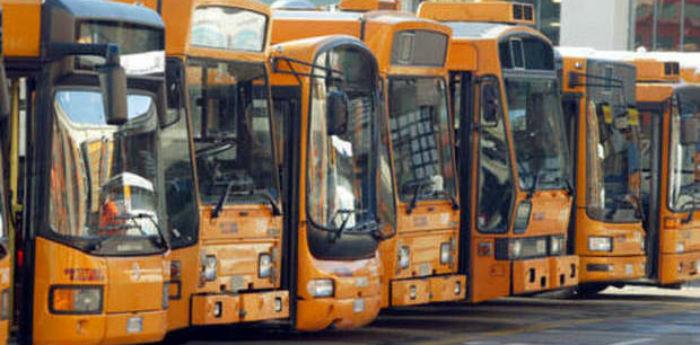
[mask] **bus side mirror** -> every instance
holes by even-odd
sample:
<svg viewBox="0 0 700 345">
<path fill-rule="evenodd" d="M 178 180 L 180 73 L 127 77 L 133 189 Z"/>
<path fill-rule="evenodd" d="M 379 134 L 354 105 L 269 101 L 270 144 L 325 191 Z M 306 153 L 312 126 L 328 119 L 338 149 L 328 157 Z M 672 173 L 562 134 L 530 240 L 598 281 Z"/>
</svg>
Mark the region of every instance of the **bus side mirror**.
<svg viewBox="0 0 700 345">
<path fill-rule="evenodd" d="M 693 145 L 699 143 L 698 130 L 697 119 L 694 117 L 681 117 L 681 131 L 680 136 L 681 136 L 680 140 L 682 145 Z"/>
<path fill-rule="evenodd" d="M 123 67 L 119 64 L 108 64 L 97 67 L 99 75 L 101 88 L 104 100 L 104 109 L 106 116 L 106 122 L 110 125 L 122 125 L 128 121 L 127 94 L 127 82 L 126 73 Z"/>
<path fill-rule="evenodd" d="M 328 120 L 328 135 L 342 135 L 347 131 L 348 121 L 348 105 L 349 101 L 347 96 L 345 93 L 338 91 L 332 91 L 327 95 L 326 102 L 326 112 Z"/>
<path fill-rule="evenodd" d="M 180 114 L 182 108 L 180 104 L 182 100 L 179 95 L 171 94 L 167 88 L 169 86 L 162 82 L 159 86 L 157 95 L 158 99 L 157 114 L 161 128 L 166 128 L 178 122 L 180 118 Z M 168 102 L 177 103 L 177 107 L 171 108 Z"/>
</svg>

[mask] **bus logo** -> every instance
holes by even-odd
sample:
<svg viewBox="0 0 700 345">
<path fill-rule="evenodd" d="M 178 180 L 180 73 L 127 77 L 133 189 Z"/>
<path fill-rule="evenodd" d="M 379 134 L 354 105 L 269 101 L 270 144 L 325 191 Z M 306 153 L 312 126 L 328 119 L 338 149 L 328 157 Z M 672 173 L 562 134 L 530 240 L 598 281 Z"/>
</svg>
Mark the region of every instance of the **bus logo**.
<svg viewBox="0 0 700 345">
<path fill-rule="evenodd" d="M 141 270 L 140 265 L 136 262 L 134 263 L 133 263 L 131 271 L 131 277 L 133 281 L 137 281 L 140 280 L 141 276 Z"/>
</svg>

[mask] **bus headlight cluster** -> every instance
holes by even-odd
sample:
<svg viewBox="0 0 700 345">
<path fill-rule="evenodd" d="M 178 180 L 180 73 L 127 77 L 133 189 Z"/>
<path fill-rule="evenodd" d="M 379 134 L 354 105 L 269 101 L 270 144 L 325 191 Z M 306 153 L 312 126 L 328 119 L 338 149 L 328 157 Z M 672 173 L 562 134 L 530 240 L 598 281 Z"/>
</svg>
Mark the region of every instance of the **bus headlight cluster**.
<svg viewBox="0 0 700 345">
<path fill-rule="evenodd" d="M 217 258 L 213 255 L 206 255 L 203 260 L 202 265 L 201 277 L 203 282 L 210 282 L 216 280 L 217 276 Z"/>
<path fill-rule="evenodd" d="M 334 285 L 332 279 L 315 279 L 310 281 L 307 285 L 307 290 L 309 294 L 315 298 L 333 297 L 334 293 Z"/>
<path fill-rule="evenodd" d="M 522 254 L 522 240 L 518 239 L 516 239 L 509 242 L 508 251 L 509 257 L 510 259 L 514 259 L 519 258 Z"/>
<path fill-rule="evenodd" d="M 444 265 L 448 264 L 452 262 L 452 243 L 450 242 L 445 242 L 440 244 L 440 263 Z"/>
<path fill-rule="evenodd" d="M 51 312 L 58 314 L 96 314 L 100 313 L 102 309 L 103 291 L 102 287 L 66 286 L 53 287 L 51 291 Z"/>
<path fill-rule="evenodd" d="M 258 266 L 258 274 L 259 278 L 270 278 L 272 274 L 273 268 L 273 263 L 271 254 L 264 253 L 259 255 Z"/>
<path fill-rule="evenodd" d="M 588 247 L 590 251 L 603 251 L 612 252 L 612 238 L 610 237 L 592 236 L 588 238 Z"/>
<path fill-rule="evenodd" d="M 398 260 L 399 266 L 401 269 L 405 269 L 409 267 L 410 263 L 410 250 L 408 246 L 400 246 L 398 252 Z"/>
<path fill-rule="evenodd" d="M 549 249 L 549 255 L 553 256 L 557 256 L 562 254 L 566 245 L 564 236 L 552 236 L 551 238 L 550 236 Z"/>
<path fill-rule="evenodd" d="M 535 237 L 531 238 L 498 239 L 496 243 L 496 260 L 516 260 L 543 257 L 547 256 L 551 244 L 549 244 L 550 239 L 546 237 Z"/>
</svg>

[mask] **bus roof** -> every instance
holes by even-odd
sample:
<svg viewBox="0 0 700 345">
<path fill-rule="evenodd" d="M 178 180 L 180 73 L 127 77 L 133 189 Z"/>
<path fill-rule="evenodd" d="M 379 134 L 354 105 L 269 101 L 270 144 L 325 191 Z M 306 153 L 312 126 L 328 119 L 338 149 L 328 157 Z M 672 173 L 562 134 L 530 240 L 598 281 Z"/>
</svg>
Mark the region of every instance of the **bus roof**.
<svg viewBox="0 0 700 345">
<path fill-rule="evenodd" d="M 95 0 L 2 0 L 4 33 L 3 46 L 4 53 L 8 57 L 18 57 L 41 58 L 42 37 L 48 41 L 43 43 L 58 42 L 77 42 L 76 31 L 78 22 L 85 21 L 100 21 L 125 23 L 156 28 L 164 28 L 163 23 L 159 15 L 150 9 L 109 1 Z M 41 34 L 45 28 L 47 34 Z M 42 23 L 42 17 L 47 20 Z"/>
<path fill-rule="evenodd" d="M 402 68 L 443 68 L 449 40 L 451 33 L 451 29 L 443 24 L 428 19 L 418 18 L 411 14 L 393 11 L 373 11 L 365 13 L 336 11 L 297 11 L 273 10 L 272 42 L 276 43 L 320 35 L 339 34 L 345 34 L 364 39 L 377 58 L 379 64 L 383 71 L 388 73 L 388 69 L 402 64 Z M 412 34 L 411 41 L 423 40 L 422 44 L 414 44 L 425 48 L 421 50 L 411 50 L 410 61 L 397 62 L 395 57 L 397 40 L 395 34 L 406 32 Z M 415 33 L 420 30 L 424 33 Z"/>
<path fill-rule="evenodd" d="M 163 2 L 161 12 L 167 28 L 166 43 L 166 51 L 168 55 L 201 55 L 209 57 L 226 58 L 239 58 L 241 54 L 247 55 L 256 60 L 264 59 L 264 53 L 270 41 L 270 32 L 269 28 L 270 9 L 268 5 L 255 0 L 178 0 Z M 242 36 L 246 34 L 251 38 L 262 41 L 255 44 L 261 49 L 248 49 L 244 47 L 217 47 L 216 44 L 204 45 L 193 42 L 193 17 L 196 9 L 215 8 L 218 7 L 231 10 L 230 15 L 240 17 L 240 21 L 233 18 L 223 18 L 220 22 L 210 15 L 206 18 L 211 22 L 197 23 L 199 29 L 203 30 L 205 35 L 217 35 L 221 36 L 222 32 L 218 31 L 217 25 L 227 25 L 224 29 L 229 33 L 236 33 Z M 264 16 L 264 24 L 255 32 L 255 27 L 242 25 L 244 21 L 251 22 L 251 18 L 245 18 L 245 13 L 258 14 Z M 231 39 L 233 37 L 219 37 L 219 41 L 223 42 Z"/>
<path fill-rule="evenodd" d="M 519 25 L 535 25 L 534 7 L 530 4 L 502 1 L 489 1 L 487 2 L 473 2 L 469 3 L 457 2 L 422 2 L 419 6 L 417 13 L 420 17 L 433 19 L 444 22 L 482 22 L 506 24 Z"/>
</svg>

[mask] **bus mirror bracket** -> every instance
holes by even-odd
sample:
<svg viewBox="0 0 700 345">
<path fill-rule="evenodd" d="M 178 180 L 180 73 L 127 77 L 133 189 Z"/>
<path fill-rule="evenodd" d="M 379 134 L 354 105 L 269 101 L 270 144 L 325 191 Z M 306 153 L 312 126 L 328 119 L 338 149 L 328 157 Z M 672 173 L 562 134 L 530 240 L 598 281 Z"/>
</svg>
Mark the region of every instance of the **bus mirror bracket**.
<svg viewBox="0 0 700 345">
<path fill-rule="evenodd" d="M 103 94 L 106 119 L 107 124 L 112 125 L 122 125 L 128 121 L 127 104 L 126 100 L 127 88 L 127 82 L 126 73 L 123 67 L 118 64 L 106 64 L 97 68 L 99 74 L 100 86 Z"/>
<path fill-rule="evenodd" d="M 48 48 L 48 54 L 52 60 L 61 59 L 68 56 L 88 55 L 104 57 L 105 63 L 96 67 L 96 71 L 99 73 L 100 86 L 104 99 L 104 109 L 106 116 L 106 122 L 111 125 L 119 125 L 124 124 L 128 120 L 126 96 L 127 92 L 127 84 L 126 73 L 120 62 L 120 53 L 119 46 L 111 43 L 103 44 L 61 43 L 52 43 Z"/>
<path fill-rule="evenodd" d="M 170 108 L 168 105 L 168 102 L 171 97 L 168 97 L 168 92 L 167 87 L 165 83 L 160 83 L 158 88 L 157 97 L 158 104 L 163 105 L 157 107 L 157 114 L 159 122 L 161 128 L 166 128 L 180 121 L 182 107 L 179 103 L 177 107 Z M 183 100 L 178 97 L 176 102 L 180 102 Z M 172 108 L 172 111 L 167 110 Z"/>
</svg>

